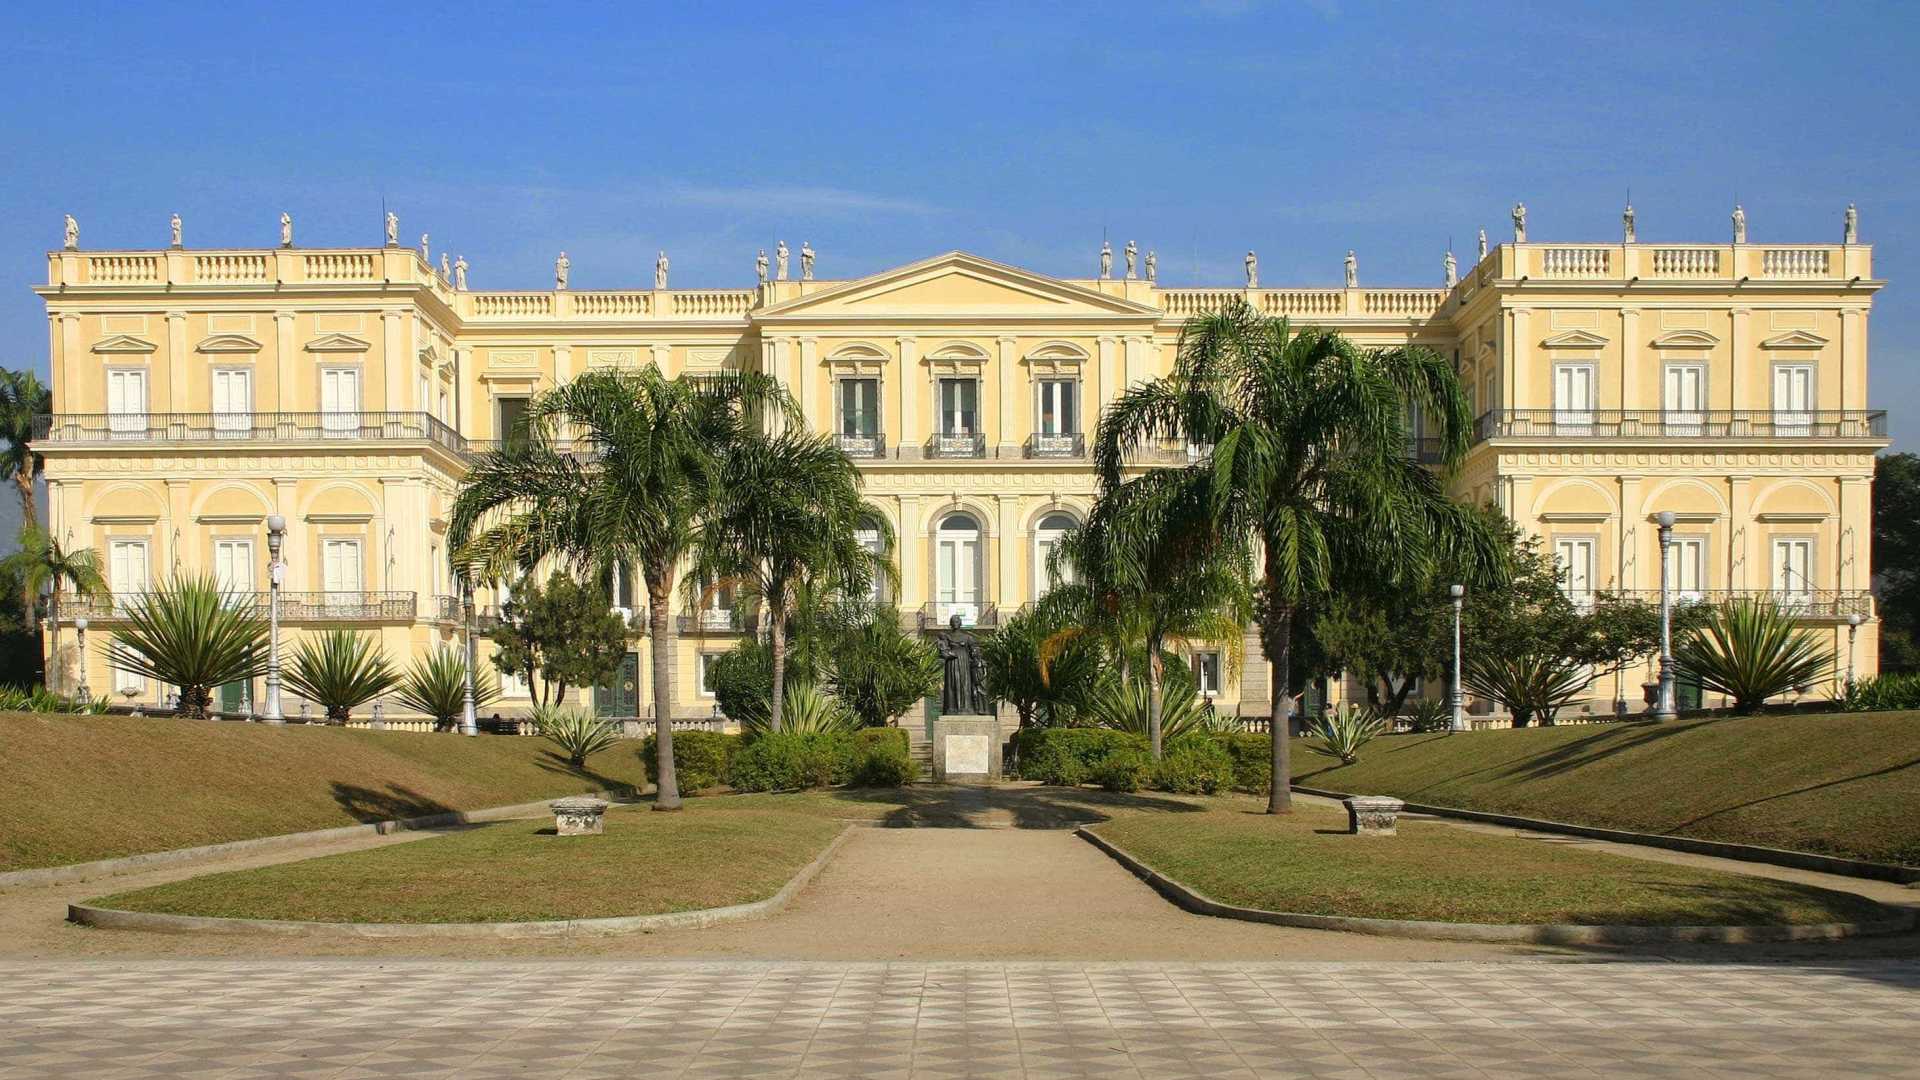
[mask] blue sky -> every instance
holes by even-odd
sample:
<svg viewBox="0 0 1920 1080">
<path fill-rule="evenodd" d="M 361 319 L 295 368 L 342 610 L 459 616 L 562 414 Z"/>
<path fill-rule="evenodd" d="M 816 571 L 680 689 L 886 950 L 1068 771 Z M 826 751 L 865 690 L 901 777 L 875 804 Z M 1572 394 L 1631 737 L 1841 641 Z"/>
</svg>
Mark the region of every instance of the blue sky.
<svg viewBox="0 0 1920 1080">
<path fill-rule="evenodd" d="M 675 286 L 750 284 L 755 249 L 811 241 L 823 277 L 854 276 L 957 247 L 1052 274 L 1090 274 L 1102 234 L 1157 250 L 1168 284 L 1236 282 L 1245 249 L 1259 249 L 1265 284 L 1333 283 L 1353 247 L 1364 284 L 1436 284 L 1448 239 L 1468 263 L 1476 228 L 1508 235 L 1507 207 L 1524 198 L 1533 239 L 1612 239 L 1630 186 L 1643 241 L 1725 240 L 1735 196 L 1747 207 L 1754 242 L 1837 241 L 1844 204 L 1857 201 L 1885 289 L 1871 321 L 1872 405 L 1890 409 L 1903 446 L 1919 444 L 1920 320 L 1909 298 L 1920 279 L 1920 10 L 1889 4 L 1378 5 L 1217 0 L 1198 4 L 371 5 L 310 3 L 285 16 L 251 4 L 36 5 L 14 13 L 0 42 L 0 139 L 11 161 L 0 190 L 0 362 L 46 367 L 46 320 L 32 293 L 67 211 L 81 220 L 83 246 L 163 246 L 168 213 L 182 213 L 188 246 L 270 246 L 285 208 L 303 245 L 377 244 L 382 200 L 401 214 L 403 235 L 467 256 L 474 288 L 545 287 L 564 247 L 579 289 L 646 283 L 656 250 L 670 251 Z"/>
</svg>

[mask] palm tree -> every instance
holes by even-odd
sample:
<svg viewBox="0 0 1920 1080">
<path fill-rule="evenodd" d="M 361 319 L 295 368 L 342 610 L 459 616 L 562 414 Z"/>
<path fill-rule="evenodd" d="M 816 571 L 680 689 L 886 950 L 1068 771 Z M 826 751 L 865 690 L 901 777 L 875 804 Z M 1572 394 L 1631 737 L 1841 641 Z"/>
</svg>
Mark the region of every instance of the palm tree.
<svg viewBox="0 0 1920 1080">
<path fill-rule="evenodd" d="M 7 575 L 17 575 L 28 600 L 28 611 L 33 609 L 32 600 L 44 588 L 47 592 L 47 616 L 52 626 L 51 655 L 57 663 L 60 647 L 59 601 L 64 587 L 77 597 L 84 598 L 106 595 L 109 591 L 98 553 L 92 548 L 67 549 L 46 530 L 29 522 L 19 534 L 20 550 L 6 558 L 0 566 Z M 48 681 L 53 683 L 53 671 L 48 671 Z"/>
<path fill-rule="evenodd" d="M 0 442 L 0 453 L 5 471 L 14 484 L 22 507 L 22 520 L 25 525 L 38 525 L 35 486 L 43 467 L 43 461 L 30 445 L 37 417 L 48 412 L 51 406 L 51 393 L 33 372 L 0 369 Z"/>
<path fill-rule="evenodd" d="M 214 687 L 261 676 L 268 667 L 268 625 L 252 604 L 238 602 L 210 575 L 191 575 L 174 578 L 155 591 L 130 600 L 126 629 L 118 632 L 106 651 L 111 665 L 179 688 L 180 714 L 189 719 L 207 719 Z"/>
<path fill-rule="evenodd" d="M 1224 532 L 1238 531 L 1259 545 L 1262 563 L 1256 619 L 1274 672 L 1270 712 L 1273 772 L 1268 812 L 1290 812 L 1289 771 L 1290 661 L 1296 614 L 1305 600 L 1347 583 L 1403 580 L 1445 548 L 1471 549 L 1479 559 L 1497 559 L 1497 549 L 1466 508 L 1446 496 L 1441 477 L 1413 459 L 1409 409 L 1418 412 L 1443 464 L 1451 469 L 1467 451 L 1471 418 L 1467 399 L 1449 362 L 1425 347 L 1362 348 L 1328 329 L 1294 329 L 1286 318 L 1264 317 L 1237 299 L 1220 311 L 1191 320 L 1184 329 L 1174 370 L 1169 376 L 1128 389 L 1101 421 L 1096 436 L 1096 464 L 1106 490 L 1119 488 L 1136 449 L 1160 439 L 1180 439 L 1199 450 L 1211 517 Z"/>
<path fill-rule="evenodd" d="M 882 530 L 882 551 L 891 548 L 891 533 L 882 516 L 860 497 L 861 475 L 847 456 L 829 437 L 791 430 L 772 436 L 750 433 L 724 448 L 714 502 L 705 515 L 686 587 L 694 608 L 702 607 L 705 591 L 722 582 L 739 585 L 759 598 L 766 612 L 772 665 L 770 729 L 781 730 L 784 707 L 788 617 L 800 588 L 809 588 L 815 596 L 863 597 L 876 575 L 893 575 L 892 564 L 863 545 L 855 534 L 865 525 Z"/>
<path fill-rule="evenodd" d="M 1166 649 L 1175 643 L 1198 641 L 1219 647 L 1229 671 L 1238 666 L 1243 628 L 1253 613 L 1251 564 L 1243 534 L 1222 530 L 1211 517 L 1209 477 L 1202 468 L 1154 470 L 1124 483 L 1104 495 L 1087 524 L 1066 541 L 1065 551 L 1087 581 L 1105 581 L 1124 617 L 1118 628 L 1132 638 L 1119 643 L 1123 656 L 1140 647 L 1146 671 L 1147 733 L 1154 758 L 1162 755 Z M 1075 603 L 1099 619 L 1097 593 L 1068 584 L 1056 603 Z"/>
<path fill-rule="evenodd" d="M 454 506 L 449 528 L 452 558 L 467 580 L 514 578 L 550 558 L 601 577 L 617 564 L 638 569 L 648 595 L 659 777 L 655 809 L 672 811 L 680 806 L 672 749 L 674 634 L 670 608 L 678 567 L 693 547 L 702 513 L 713 503 L 721 451 L 758 427 L 769 407 L 797 421 L 797 409 L 775 378 L 754 373 L 667 379 L 654 364 L 634 372 L 590 372 L 536 397 L 528 409 L 526 443 L 493 451 L 475 463 Z"/>
</svg>

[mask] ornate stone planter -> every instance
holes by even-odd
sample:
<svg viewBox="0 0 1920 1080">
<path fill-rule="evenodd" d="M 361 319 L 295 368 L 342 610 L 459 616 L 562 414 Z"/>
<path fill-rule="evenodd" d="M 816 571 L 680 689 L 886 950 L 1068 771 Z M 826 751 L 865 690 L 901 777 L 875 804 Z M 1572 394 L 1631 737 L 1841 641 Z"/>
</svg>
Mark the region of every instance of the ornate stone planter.
<svg viewBox="0 0 1920 1080">
<path fill-rule="evenodd" d="M 549 804 L 555 816 L 556 836 L 596 835 L 604 832 L 604 815 L 609 805 L 606 801 L 594 797 L 578 796 L 557 800 Z"/>
<path fill-rule="evenodd" d="M 1397 835 L 1397 815 L 1404 807 L 1404 801 L 1396 798 L 1383 796 L 1354 796 L 1343 800 L 1349 816 L 1349 832 L 1356 835 Z"/>
</svg>

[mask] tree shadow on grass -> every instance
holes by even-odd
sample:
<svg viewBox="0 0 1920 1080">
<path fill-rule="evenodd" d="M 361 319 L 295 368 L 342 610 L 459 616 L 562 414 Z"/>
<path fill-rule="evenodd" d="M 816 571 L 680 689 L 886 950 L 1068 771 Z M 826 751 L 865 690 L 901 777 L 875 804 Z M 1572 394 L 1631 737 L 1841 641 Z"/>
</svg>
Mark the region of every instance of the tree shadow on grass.
<svg viewBox="0 0 1920 1080">
<path fill-rule="evenodd" d="M 1118 793 L 1064 787 L 975 784 L 918 784 L 902 788 L 838 789 L 829 793 L 832 798 L 854 803 L 892 807 L 877 821 L 881 826 L 932 828 L 1002 828 L 1060 830 L 1110 820 L 1113 811 L 1195 812 L 1205 808 L 1180 799 L 1157 795 Z"/>
<path fill-rule="evenodd" d="M 1667 832 L 1675 833 L 1719 816 L 1774 801 L 1902 771 L 1920 765 L 1920 756 L 1899 764 L 1773 794 L 1718 809 L 1675 824 Z"/>
<path fill-rule="evenodd" d="M 1514 779 L 1522 781 L 1544 779 L 1662 739 L 1696 730 L 1708 721 L 1684 724 L 1641 722 L 1613 725 L 1544 750 L 1522 752 L 1493 761 L 1482 761 L 1447 775 L 1429 775 L 1418 785 L 1401 793 L 1410 798 L 1454 784 Z M 1381 749 L 1388 754 L 1418 749 L 1435 740 L 1451 738 L 1451 733 L 1426 736 L 1395 736 L 1393 745 Z M 1300 785 L 1338 771 L 1345 766 L 1335 764 L 1295 776 L 1293 782 Z M 1507 733 L 1485 732 L 1477 748 L 1499 753 L 1495 740 Z M 1369 746 L 1379 746 L 1383 740 L 1377 740 Z"/>
<path fill-rule="evenodd" d="M 601 774 L 584 765 L 576 767 L 564 756 L 552 750 L 543 750 L 533 763 L 538 768 L 547 772 L 570 777 L 591 783 L 599 790 L 631 798 L 640 794 L 640 790 L 629 782 Z"/>
<path fill-rule="evenodd" d="M 397 785 L 389 785 L 385 791 L 334 781 L 331 785 L 334 800 L 356 821 L 370 823 L 419 817 L 451 812 L 453 808 L 419 793 Z"/>
</svg>

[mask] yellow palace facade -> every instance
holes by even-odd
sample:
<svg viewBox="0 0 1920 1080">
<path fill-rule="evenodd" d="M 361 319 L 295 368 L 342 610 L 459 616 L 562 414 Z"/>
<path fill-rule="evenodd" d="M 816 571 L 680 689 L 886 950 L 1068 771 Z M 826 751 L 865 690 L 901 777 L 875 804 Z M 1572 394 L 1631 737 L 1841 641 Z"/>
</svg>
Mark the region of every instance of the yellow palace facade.
<svg viewBox="0 0 1920 1080">
<path fill-rule="evenodd" d="M 177 571 L 212 572 L 235 591 L 267 591 L 266 517 L 287 520 L 283 613 L 291 636 L 340 625 L 377 633 L 397 661 L 459 637 L 460 613 L 445 558 L 448 511 L 472 458 L 509 432 L 529 397 L 588 370 L 656 364 L 669 375 L 757 368 L 786 382 L 812 428 L 833 434 L 863 468 L 868 496 L 891 520 L 906 623 L 992 626 L 1044 592 L 1046 550 L 1085 515 L 1097 489 L 1086 446 L 1101 409 L 1129 384 L 1169 370 L 1183 320 L 1238 296 L 1263 312 L 1338 329 L 1364 344 L 1421 343 L 1457 360 L 1479 418 L 1473 449 L 1454 481 L 1460 495 L 1495 501 L 1561 558 L 1573 592 L 1658 590 L 1657 513 L 1676 514 L 1672 585 L 1684 595 L 1765 594 L 1792 608 L 1870 673 L 1877 644 L 1869 587 L 1870 480 L 1886 419 L 1867 402 L 1868 322 L 1876 281 L 1868 245 L 1842 244 L 1745 244 L 1685 244 L 1527 242 L 1520 207 L 1515 236 L 1432 288 L 1362 287 L 1351 254 L 1343 286 L 1263 287 L 1250 251 L 1245 282 L 1213 289 L 1160 286 L 1151 254 L 1101 252 L 1094 277 L 1059 280 L 957 251 L 854 280 L 814 280 L 812 249 L 760 259 L 752 288 L 670 289 L 663 255 L 650 289 L 571 290 L 563 255 L 551 290 L 469 291 L 465 269 L 395 243 L 360 249 L 299 248 L 284 217 L 280 247 L 251 250 L 82 250 L 72 221 L 45 283 L 54 406 L 39 431 L 53 535 L 101 553 L 116 599 L 66 605 L 62 622 L 87 614 L 92 634 L 111 633 L 129 598 Z M 713 715 L 704 664 L 739 638 L 741 618 L 723 594 L 680 618 L 675 698 L 688 721 Z M 1264 715 L 1270 678 L 1250 634 L 1245 671 L 1229 680 L 1214 655 L 1196 657 L 1203 688 L 1226 708 Z M 637 633 L 627 668 L 598 704 L 612 715 L 650 712 L 648 640 Z M 164 702 L 166 690 L 107 667 L 90 647 L 91 689 L 131 702 Z M 1641 696 L 1635 675 L 1594 690 L 1596 709 Z M 217 703 L 247 711 L 260 688 L 231 686 Z M 524 689 L 509 681 L 503 712 L 525 707 Z M 61 678 L 75 682 L 70 631 Z M 482 618 L 505 596 L 482 590 Z"/>
</svg>

